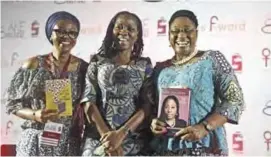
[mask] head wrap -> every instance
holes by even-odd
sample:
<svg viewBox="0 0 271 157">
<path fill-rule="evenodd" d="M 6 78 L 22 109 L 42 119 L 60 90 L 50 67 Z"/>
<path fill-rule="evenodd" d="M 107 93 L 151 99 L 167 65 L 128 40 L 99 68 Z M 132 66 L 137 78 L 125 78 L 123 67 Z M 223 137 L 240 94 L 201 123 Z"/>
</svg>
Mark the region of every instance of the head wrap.
<svg viewBox="0 0 271 157">
<path fill-rule="evenodd" d="M 46 36 L 47 38 L 50 42 L 52 45 L 52 42 L 50 38 L 51 38 L 52 32 L 54 27 L 59 20 L 71 20 L 77 27 L 79 32 L 80 30 L 80 23 L 78 19 L 73 15 L 67 12 L 63 11 L 58 11 L 60 12 L 56 12 L 51 15 L 47 20 L 45 27 Z"/>
</svg>

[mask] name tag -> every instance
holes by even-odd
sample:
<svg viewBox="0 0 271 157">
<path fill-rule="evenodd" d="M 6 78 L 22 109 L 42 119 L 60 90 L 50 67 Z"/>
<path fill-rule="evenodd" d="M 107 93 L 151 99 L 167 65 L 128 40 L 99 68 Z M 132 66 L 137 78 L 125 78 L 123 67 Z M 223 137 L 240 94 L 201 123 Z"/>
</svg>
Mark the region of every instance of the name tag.
<svg viewBox="0 0 271 157">
<path fill-rule="evenodd" d="M 63 124 L 56 123 L 52 122 L 47 122 L 49 123 L 46 123 L 44 128 L 40 143 L 44 145 L 54 146 L 58 146 L 59 141 L 62 133 L 63 128 Z"/>
</svg>

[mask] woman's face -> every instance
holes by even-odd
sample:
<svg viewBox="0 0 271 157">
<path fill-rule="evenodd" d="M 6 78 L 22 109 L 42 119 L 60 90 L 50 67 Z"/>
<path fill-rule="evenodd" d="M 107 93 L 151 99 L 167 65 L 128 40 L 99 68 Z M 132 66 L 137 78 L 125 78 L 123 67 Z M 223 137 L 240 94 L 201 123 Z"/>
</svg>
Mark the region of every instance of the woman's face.
<svg viewBox="0 0 271 157">
<path fill-rule="evenodd" d="M 136 19 L 132 16 L 128 14 L 122 14 L 117 17 L 113 30 L 113 36 L 117 39 L 118 43 L 118 46 L 120 50 L 132 50 L 134 45 L 138 38 L 138 31 L 137 23 Z"/>
<path fill-rule="evenodd" d="M 187 56 L 188 55 L 194 50 L 196 44 L 197 38 L 197 30 L 194 23 L 188 18 L 186 17 L 177 17 L 171 24 L 169 27 L 169 39 L 171 47 L 174 49 L 175 53 L 175 54 L 179 54 Z"/>
<path fill-rule="evenodd" d="M 164 111 L 168 120 L 172 119 L 176 119 L 175 118 L 177 114 L 177 105 L 173 99 L 168 99 L 165 105 Z"/>
<path fill-rule="evenodd" d="M 65 53 L 70 52 L 70 50 L 74 47 L 76 43 L 79 30 L 78 29 L 75 23 L 70 20 L 59 20 L 55 26 L 54 26 L 51 38 L 54 47 L 61 52 Z"/>
</svg>

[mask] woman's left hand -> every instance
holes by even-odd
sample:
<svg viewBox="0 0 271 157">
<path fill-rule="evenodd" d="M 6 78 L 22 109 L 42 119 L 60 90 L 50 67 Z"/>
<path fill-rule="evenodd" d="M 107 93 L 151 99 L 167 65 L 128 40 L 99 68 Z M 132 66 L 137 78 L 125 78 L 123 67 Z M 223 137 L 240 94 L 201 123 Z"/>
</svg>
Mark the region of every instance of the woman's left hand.
<svg viewBox="0 0 271 157">
<path fill-rule="evenodd" d="M 125 137 L 125 133 L 124 130 L 120 129 L 119 130 L 111 131 L 108 132 L 103 135 L 100 140 L 106 151 L 114 151 L 119 147 L 120 147 Z"/>
<path fill-rule="evenodd" d="M 203 124 L 195 124 L 197 125 L 189 126 L 187 127 L 182 129 L 175 134 L 174 136 L 176 137 L 180 136 L 182 140 L 195 141 L 197 141 L 201 139 L 207 135 L 208 133 L 208 132 L 205 128 Z"/>
</svg>

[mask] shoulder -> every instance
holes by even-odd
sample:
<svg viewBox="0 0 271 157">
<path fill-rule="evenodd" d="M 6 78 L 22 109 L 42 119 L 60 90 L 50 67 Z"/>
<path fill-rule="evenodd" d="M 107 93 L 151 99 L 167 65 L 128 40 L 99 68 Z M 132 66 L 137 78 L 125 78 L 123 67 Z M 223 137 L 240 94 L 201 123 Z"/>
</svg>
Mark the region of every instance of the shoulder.
<svg viewBox="0 0 271 157">
<path fill-rule="evenodd" d="M 221 52 L 218 50 L 207 50 L 203 52 L 207 54 L 206 55 L 210 57 L 215 60 L 226 59 L 225 55 Z"/>
<path fill-rule="evenodd" d="M 22 67 L 24 69 L 34 69 L 38 68 L 39 63 L 38 56 L 34 56 L 34 57 L 29 58 L 25 61 L 23 62 Z"/>
<path fill-rule="evenodd" d="M 139 57 L 139 58 L 135 60 L 136 64 L 145 65 L 143 66 L 153 67 L 152 64 L 151 59 L 148 57 Z"/>
<path fill-rule="evenodd" d="M 79 57 L 72 55 L 72 59 L 71 62 L 78 62 L 84 65 L 88 64 L 86 61 Z"/>
<path fill-rule="evenodd" d="M 155 69 L 162 69 L 173 65 L 171 61 L 171 59 L 166 60 L 161 62 L 156 62 Z"/>
</svg>

